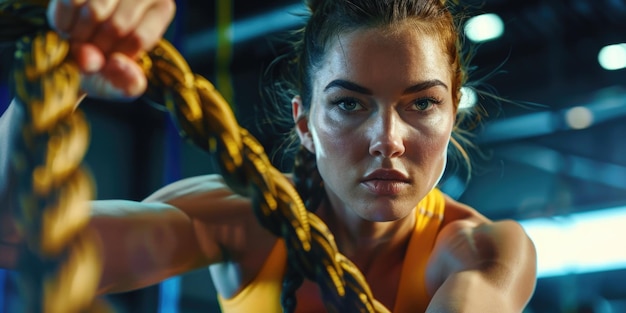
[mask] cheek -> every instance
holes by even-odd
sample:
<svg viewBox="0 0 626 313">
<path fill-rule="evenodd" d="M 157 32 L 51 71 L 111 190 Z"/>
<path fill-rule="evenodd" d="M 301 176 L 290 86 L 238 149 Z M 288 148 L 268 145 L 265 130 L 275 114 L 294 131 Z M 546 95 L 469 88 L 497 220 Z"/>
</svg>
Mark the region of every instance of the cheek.
<svg viewBox="0 0 626 313">
<path fill-rule="evenodd" d="M 455 116 L 451 109 L 446 109 L 441 112 L 437 119 L 433 119 L 430 124 L 429 127 L 431 134 L 431 136 L 438 146 L 442 147 L 442 149 L 446 150 L 451 136 L 455 121 Z"/>
<path fill-rule="evenodd" d="M 311 113 L 311 122 L 310 127 L 315 148 L 315 152 L 318 159 L 342 159 L 338 157 L 345 157 L 349 152 L 357 149 L 357 145 L 363 141 L 358 139 L 358 133 L 355 129 L 356 125 L 350 125 L 343 121 L 333 119 L 331 114 L 322 110 L 316 110 Z"/>
<path fill-rule="evenodd" d="M 437 186 L 441 180 L 445 172 L 446 167 L 447 163 L 447 144 L 446 147 L 443 151 L 442 155 L 440 156 L 441 160 L 439 164 L 440 164 L 437 172 L 434 173 L 434 175 L 437 175 L 432 186 L 433 187 Z"/>
<path fill-rule="evenodd" d="M 346 176 L 346 166 L 349 161 L 346 157 L 346 147 L 350 147 L 344 136 L 337 135 L 333 130 L 322 124 L 321 127 L 319 125 L 313 126 L 311 130 L 315 149 L 315 154 L 318 170 L 322 178 L 326 183 L 326 185 L 334 190 L 339 190 L 335 184 Z"/>
<path fill-rule="evenodd" d="M 340 155 L 344 155 L 348 152 L 347 148 L 349 147 L 352 149 L 354 145 L 354 142 L 351 135 L 342 131 L 342 130 L 331 126 L 327 124 L 322 123 L 312 127 L 312 135 L 315 148 L 315 153 L 318 159 L 335 159 Z"/>
<path fill-rule="evenodd" d="M 439 175 L 433 185 L 437 185 L 443 176 L 447 164 L 448 154 L 448 149 L 451 142 L 451 137 L 454 120 L 453 118 L 445 122 L 446 127 L 441 127 L 441 132 L 437 136 L 436 144 L 436 151 L 440 151 L 440 153 L 434 156 L 440 160 L 440 165 L 435 174 Z"/>
<path fill-rule="evenodd" d="M 411 144 L 415 147 L 425 164 L 430 164 L 432 176 L 441 176 L 445 168 L 447 160 L 447 154 L 451 136 L 454 120 L 451 118 L 443 118 L 434 119 L 427 124 L 429 125 L 424 125 L 420 133 Z"/>
</svg>

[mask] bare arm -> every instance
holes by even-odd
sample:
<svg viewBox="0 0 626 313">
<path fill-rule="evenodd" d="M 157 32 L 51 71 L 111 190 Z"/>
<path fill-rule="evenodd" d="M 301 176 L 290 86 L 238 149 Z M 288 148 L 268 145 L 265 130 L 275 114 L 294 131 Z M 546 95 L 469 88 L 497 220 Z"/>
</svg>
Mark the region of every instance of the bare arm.
<svg viewBox="0 0 626 313">
<path fill-rule="evenodd" d="M 199 248 L 195 230 L 193 220 L 179 209 L 165 203 L 142 203 L 121 201 L 98 201 L 93 203 L 93 215 L 90 227 L 96 231 L 100 239 L 104 262 L 104 267 L 100 284 L 99 293 L 121 292 L 144 287 L 154 284 L 164 279 L 214 262 L 220 258 L 219 248 L 203 250 Z"/>
<path fill-rule="evenodd" d="M 92 217 L 89 226 L 98 236 L 104 264 L 99 293 L 121 292 L 148 286 L 169 277 L 223 260 L 224 254 L 233 243 L 229 241 L 237 238 L 232 236 L 232 229 L 250 229 L 247 223 L 254 224 L 255 220 L 251 210 L 249 200 L 236 196 L 224 185 L 219 176 L 212 175 L 187 179 L 168 186 L 158 191 L 143 202 L 116 200 L 96 201 L 92 202 Z M 16 268 L 18 248 L 21 239 L 15 231 L 3 239 L 7 244 L 0 245 L 0 266 L 7 268 Z M 10 223 L 9 214 L 4 222 Z M 8 233 L 3 226 L 2 233 Z"/>
<path fill-rule="evenodd" d="M 0 222 L 0 268 L 14 268 L 17 261 L 19 240 L 16 227 L 11 217 L 11 211 L 13 208 L 16 178 L 11 166 L 11 158 L 20 129 L 24 119 L 23 108 L 15 103 L 11 103 L 9 107 L 0 118 Z"/>
<path fill-rule="evenodd" d="M 141 203 L 126 201 L 97 201 L 92 204 L 93 214 L 90 227 L 100 236 L 105 266 L 99 291 L 108 292 L 121 291 L 143 287 L 157 282 L 165 278 L 220 259 L 220 251 L 208 232 L 203 233 L 204 249 L 199 249 L 193 220 L 181 210 L 171 205 L 162 203 Z M 0 222 L 0 268 L 14 269 L 17 265 L 19 249 L 22 241 L 12 216 L 17 201 L 15 197 L 16 177 L 10 163 L 24 118 L 23 107 L 14 102 L 0 118 Z M 184 196 L 185 191 L 175 185 L 163 189 L 160 193 L 166 193 L 170 196 L 155 200 L 169 200 Z M 217 188 L 215 184 L 202 190 L 207 192 L 206 198 L 221 196 L 210 192 L 209 188 Z M 189 203 L 181 202 L 181 206 L 189 206 Z"/>
<path fill-rule="evenodd" d="M 146 88 L 146 79 L 141 69 L 135 62 L 135 57 L 143 51 L 150 50 L 161 38 L 174 15 L 175 7 L 173 0 L 129 0 L 69 1 L 51 0 L 49 4 L 47 14 L 49 24 L 52 28 L 65 34 L 70 40 L 70 56 L 79 67 L 82 73 L 95 74 L 103 80 L 109 88 L 99 88 L 103 84 L 83 84 L 82 87 L 91 94 L 106 98 L 117 97 L 121 94 L 130 98 L 140 96 Z M 14 193 L 15 178 L 10 165 L 15 143 L 19 136 L 19 130 L 24 120 L 23 108 L 13 103 L 0 119 L 0 267 L 11 268 L 15 267 L 19 239 L 10 215 L 16 200 Z M 81 19 L 67 18 L 80 15 Z"/>
<path fill-rule="evenodd" d="M 227 187 L 219 175 L 207 175 L 185 179 L 162 188 L 140 203 L 127 201 L 100 201 L 93 203 L 94 215 L 91 224 L 100 236 L 105 257 L 105 267 L 102 279 L 100 292 L 119 292 L 144 287 L 158 282 L 168 277 L 183 273 L 193 269 L 223 261 L 235 247 L 242 245 L 241 238 L 257 235 L 251 229 L 261 228 L 257 225 L 249 200 L 236 195 Z"/>
<path fill-rule="evenodd" d="M 202 227 L 203 247 L 199 247 L 194 219 L 175 206 L 159 202 L 143 203 L 127 201 L 95 201 L 92 206 L 92 216 L 90 227 L 99 236 L 104 260 L 104 267 L 99 292 L 119 292 L 148 286 L 168 277 L 221 260 L 221 250 L 209 231 L 210 227 Z M 0 268 L 15 269 L 17 266 L 22 238 L 17 229 L 12 214 L 16 208 L 16 176 L 10 163 L 19 135 L 19 129 L 23 121 L 23 107 L 12 103 L 0 120 Z M 169 192 L 172 199 L 161 197 L 163 201 L 183 197 L 185 191 L 174 185 L 163 189 L 168 190 L 177 189 L 175 193 Z M 209 189 L 204 189 L 206 199 L 223 195 L 211 193 Z M 191 202 L 179 201 L 183 209 Z M 206 205 L 207 211 L 212 208 Z"/>
<path fill-rule="evenodd" d="M 474 219 L 453 221 L 444 227 L 438 237 L 433 256 L 430 261 L 427 282 L 429 291 L 433 296 L 427 312 L 432 313 L 495 313 L 522 312 L 533 293 L 536 281 L 536 254 L 534 246 L 520 225 L 513 221 L 492 222 L 482 221 L 478 223 Z"/>
<path fill-rule="evenodd" d="M 157 192 L 143 203 L 127 201 L 93 201 L 91 227 L 100 236 L 105 265 L 99 292 L 116 292 L 143 287 L 157 282 L 168 277 L 220 260 L 222 251 L 219 245 L 214 223 L 208 221 L 214 218 L 218 222 L 221 209 L 234 212 L 233 207 L 238 206 L 240 212 L 250 207 L 247 200 L 235 198 L 217 176 L 207 176 L 187 180 L 170 185 Z M 19 248 L 22 240 L 15 226 L 12 215 L 16 203 L 15 195 L 16 177 L 11 168 L 10 162 L 24 117 L 22 106 L 12 103 L 0 119 L 0 268 L 14 269 L 17 265 Z"/>
</svg>

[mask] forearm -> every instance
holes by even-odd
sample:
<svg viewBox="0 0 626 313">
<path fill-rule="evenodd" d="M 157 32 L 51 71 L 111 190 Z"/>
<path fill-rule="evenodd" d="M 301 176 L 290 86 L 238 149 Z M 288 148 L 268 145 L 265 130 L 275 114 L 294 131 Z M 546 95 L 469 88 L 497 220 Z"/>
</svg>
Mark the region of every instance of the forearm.
<svg viewBox="0 0 626 313">
<path fill-rule="evenodd" d="M 21 130 L 26 118 L 25 107 L 15 98 L 7 109 L 0 117 L 0 267 L 5 268 L 14 268 L 17 261 L 17 248 L 21 243 L 21 238 L 17 231 L 13 216 L 17 203 L 16 195 L 17 177 L 12 162 L 20 139 Z M 77 104 L 84 98 L 83 94 Z"/>
<path fill-rule="evenodd" d="M 16 177 L 11 164 L 11 160 L 24 118 L 23 107 L 19 105 L 14 101 L 0 118 L 0 223 L 0 267 L 12 269 L 16 266 L 18 251 L 18 247 L 20 242 L 14 222 L 12 218 L 12 210 L 14 210 Z"/>
<path fill-rule="evenodd" d="M 4 113 L 4 114 L 0 116 L 0 201 L 0 210 L 5 210 L 8 204 L 9 189 L 14 182 L 14 174 L 13 176 L 10 160 L 15 148 L 16 142 L 20 133 L 20 129 L 24 121 L 24 108 L 15 101 L 13 101 Z"/>
<path fill-rule="evenodd" d="M 198 245 L 192 222 L 183 212 L 169 205 L 160 203 L 140 203 L 128 201 L 117 200 L 113 201 L 97 201 L 92 203 L 92 218 L 90 226 L 98 234 L 104 267 L 98 293 L 107 293 L 122 292 L 144 287 L 154 284 L 168 277 L 180 274 L 184 272 L 208 265 L 211 261 L 206 259 Z"/>
</svg>

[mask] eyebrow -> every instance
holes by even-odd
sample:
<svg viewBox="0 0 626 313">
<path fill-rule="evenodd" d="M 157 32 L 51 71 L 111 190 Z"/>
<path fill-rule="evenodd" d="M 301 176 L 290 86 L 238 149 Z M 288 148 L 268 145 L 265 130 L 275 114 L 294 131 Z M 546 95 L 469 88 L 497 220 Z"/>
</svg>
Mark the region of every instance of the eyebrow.
<svg viewBox="0 0 626 313">
<path fill-rule="evenodd" d="M 324 89 L 325 92 L 332 88 L 340 88 L 345 89 L 359 93 L 367 95 L 372 95 L 373 91 L 365 87 L 359 85 L 353 82 L 341 79 L 337 79 L 330 82 Z M 441 86 L 448 90 L 448 85 L 437 79 L 427 80 L 411 86 L 404 90 L 403 94 L 407 94 L 414 93 L 431 88 L 437 86 Z"/>
</svg>

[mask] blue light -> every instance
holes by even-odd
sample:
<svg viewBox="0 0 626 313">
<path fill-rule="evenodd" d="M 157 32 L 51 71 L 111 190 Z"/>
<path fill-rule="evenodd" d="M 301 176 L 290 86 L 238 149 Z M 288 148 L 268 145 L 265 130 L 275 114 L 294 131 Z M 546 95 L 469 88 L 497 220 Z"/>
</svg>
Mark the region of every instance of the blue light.
<svg viewBox="0 0 626 313">
<path fill-rule="evenodd" d="M 626 237 L 626 207 L 614 208 L 547 218 L 541 218 L 526 220 L 520 222 L 536 246 L 538 258 L 538 277 L 549 277 L 592 272 L 606 271 L 626 268 L 626 250 L 623 245 L 623 241 Z"/>
<path fill-rule="evenodd" d="M 5 301 L 5 297 L 6 293 L 5 289 L 6 283 L 6 271 L 2 269 L 0 269 L 0 312 L 3 312 L 6 306 Z"/>
<path fill-rule="evenodd" d="M 620 44 L 615 44 L 606 46 L 601 49 L 598 55 L 598 61 L 603 68 L 607 70 L 617 70 L 626 68 L 626 43 L 622 43 Z"/>
<path fill-rule="evenodd" d="M 229 32 L 231 36 L 231 40 L 234 45 L 256 38 L 268 35 L 274 32 L 282 31 L 302 25 L 305 20 L 303 16 L 307 11 L 306 7 L 303 3 L 298 3 L 267 12 L 250 18 L 234 21 L 231 26 Z M 187 59 L 191 59 L 195 57 L 203 57 L 209 52 L 214 51 L 217 47 L 217 29 L 211 29 L 186 36 L 183 46 Z"/>
<path fill-rule="evenodd" d="M 469 18 L 465 25 L 465 33 L 470 40 L 476 42 L 482 42 L 496 39 L 502 36 L 504 32 L 504 24 L 501 18 L 496 14 L 492 13 L 488 13 Z"/>
<path fill-rule="evenodd" d="M 470 87 L 462 87 L 461 90 L 461 97 L 458 109 L 461 110 L 467 110 L 472 108 L 476 105 L 477 101 L 477 95 L 475 90 Z"/>
</svg>

